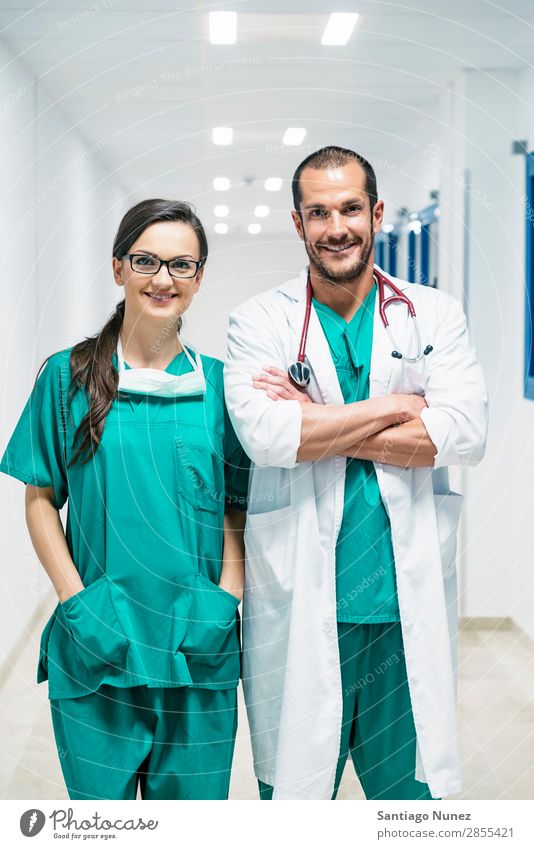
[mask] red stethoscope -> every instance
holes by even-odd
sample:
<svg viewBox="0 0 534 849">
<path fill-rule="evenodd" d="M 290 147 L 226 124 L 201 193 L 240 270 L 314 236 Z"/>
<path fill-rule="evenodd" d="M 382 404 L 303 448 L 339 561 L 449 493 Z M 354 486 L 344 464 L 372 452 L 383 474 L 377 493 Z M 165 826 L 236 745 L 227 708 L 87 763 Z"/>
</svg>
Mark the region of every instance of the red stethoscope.
<svg viewBox="0 0 534 849">
<path fill-rule="evenodd" d="M 379 308 L 379 314 L 393 346 L 391 356 L 397 359 L 403 359 L 409 362 L 416 362 L 433 351 L 433 345 L 428 345 L 422 350 L 421 337 L 414 307 L 412 301 L 387 277 L 375 266 L 373 270 L 373 277 L 378 288 Z M 413 320 L 417 343 L 417 356 L 410 357 L 400 352 L 391 330 L 386 314 L 386 309 L 394 302 L 405 304 L 408 310 L 409 317 Z M 297 361 L 288 367 L 288 376 L 297 388 L 305 388 L 310 384 L 311 370 L 305 362 L 305 353 L 312 303 L 313 292 L 308 271 L 305 314 L 298 355 Z M 393 293 L 386 298 L 385 294 L 386 285 Z"/>
</svg>

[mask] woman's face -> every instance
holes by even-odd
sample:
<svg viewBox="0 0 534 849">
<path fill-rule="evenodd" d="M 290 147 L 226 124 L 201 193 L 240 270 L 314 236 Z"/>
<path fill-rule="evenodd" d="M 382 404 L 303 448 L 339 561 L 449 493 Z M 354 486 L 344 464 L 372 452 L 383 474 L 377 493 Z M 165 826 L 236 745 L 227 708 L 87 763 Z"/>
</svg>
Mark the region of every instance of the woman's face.
<svg viewBox="0 0 534 849">
<path fill-rule="evenodd" d="M 193 277 L 177 277 L 170 274 L 167 266 L 162 265 L 156 273 L 150 272 L 150 266 L 157 266 L 154 257 L 164 260 L 180 259 L 176 264 L 176 270 L 186 269 L 188 260 L 199 260 L 199 242 L 194 230 L 189 224 L 178 221 L 155 223 L 146 228 L 132 245 L 127 253 L 142 255 L 133 263 L 149 273 L 133 270 L 129 259 L 113 257 L 113 271 L 116 284 L 123 287 L 127 310 L 138 317 L 168 320 L 183 315 L 191 303 L 194 294 L 198 291 L 203 273 L 202 269 Z"/>
</svg>

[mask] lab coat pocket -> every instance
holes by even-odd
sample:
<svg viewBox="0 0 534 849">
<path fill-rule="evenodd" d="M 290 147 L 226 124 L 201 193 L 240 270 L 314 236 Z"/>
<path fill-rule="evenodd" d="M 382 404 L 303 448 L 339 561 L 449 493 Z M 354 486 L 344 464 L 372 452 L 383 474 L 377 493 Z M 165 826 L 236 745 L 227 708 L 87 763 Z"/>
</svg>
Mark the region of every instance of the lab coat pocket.
<svg viewBox="0 0 534 849">
<path fill-rule="evenodd" d="M 217 512 L 224 495 L 224 485 L 219 468 L 223 462 L 217 464 L 213 446 L 209 444 L 193 444 L 178 437 L 175 441 L 175 453 L 177 476 L 178 497 L 184 499 L 196 509 L 211 512 Z"/>
<path fill-rule="evenodd" d="M 398 384 L 401 388 L 394 391 L 402 392 L 408 394 L 415 394 L 424 395 L 426 383 L 426 357 L 414 363 L 409 362 L 403 358 L 402 360 L 396 361 L 400 370 L 400 379 L 398 379 Z"/>
<path fill-rule="evenodd" d="M 237 630 L 237 609 L 241 601 L 201 574 L 197 574 L 192 584 L 192 599 L 190 615 L 186 635 L 179 649 L 186 655 L 188 664 L 193 670 L 192 674 L 195 681 L 198 676 L 194 674 L 194 669 L 218 670 L 225 666 L 225 673 L 229 680 L 228 686 L 235 686 L 239 677 L 240 660 Z"/>
<path fill-rule="evenodd" d="M 246 588 L 254 595 L 268 599 L 285 599 L 292 593 L 295 561 L 295 537 L 296 533 L 295 508 L 291 504 L 273 511 L 255 514 L 248 512 L 244 535 L 246 558 Z"/>
<path fill-rule="evenodd" d="M 441 558 L 442 562 L 443 576 L 446 577 L 455 570 L 456 560 L 457 536 L 459 523 L 463 501 L 463 497 L 460 493 L 449 492 L 445 494 L 434 494 Z"/>
<path fill-rule="evenodd" d="M 61 605 L 64 616 L 80 657 L 87 669 L 93 673 L 110 666 L 120 669 L 124 668 L 129 642 L 123 632 L 116 614 L 108 583 L 107 577 L 104 575 L 78 593 L 68 599 Z"/>
</svg>

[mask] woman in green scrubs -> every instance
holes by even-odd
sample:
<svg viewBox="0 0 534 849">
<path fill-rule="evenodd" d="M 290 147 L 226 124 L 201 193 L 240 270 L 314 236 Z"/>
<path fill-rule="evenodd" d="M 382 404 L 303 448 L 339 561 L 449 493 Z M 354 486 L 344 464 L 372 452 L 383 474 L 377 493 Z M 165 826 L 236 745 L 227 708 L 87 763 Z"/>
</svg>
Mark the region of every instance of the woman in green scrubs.
<svg viewBox="0 0 534 849">
<path fill-rule="evenodd" d="M 0 470 L 26 483 L 26 518 L 34 547 L 55 588 L 59 602 L 42 635 L 37 681 L 48 680 L 54 732 L 70 799 L 136 799 L 138 788 L 145 799 L 227 799 L 236 728 L 236 691 L 240 670 L 237 612 L 243 585 L 243 531 L 248 479 L 248 461 L 235 437 L 224 406 L 222 362 L 186 349 L 179 337 L 182 317 L 199 288 L 208 251 L 204 229 L 189 204 L 152 199 L 136 205 L 122 218 L 113 247 L 113 278 L 125 295 L 100 333 L 50 357 L 41 372 L 2 459 Z M 58 511 L 69 500 L 65 531 Z"/>
</svg>

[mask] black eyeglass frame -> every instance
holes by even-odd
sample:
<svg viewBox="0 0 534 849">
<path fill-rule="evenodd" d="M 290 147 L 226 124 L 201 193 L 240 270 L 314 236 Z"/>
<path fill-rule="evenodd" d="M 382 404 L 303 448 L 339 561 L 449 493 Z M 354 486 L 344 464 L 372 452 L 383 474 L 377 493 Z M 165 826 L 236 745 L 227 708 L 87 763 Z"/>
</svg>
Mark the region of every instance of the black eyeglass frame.
<svg viewBox="0 0 534 849">
<path fill-rule="evenodd" d="M 158 274 L 163 264 L 165 265 L 170 276 L 176 279 L 191 279 L 196 276 L 205 263 L 205 259 L 195 260 L 183 257 L 174 257 L 170 260 L 164 260 L 156 255 L 140 253 L 134 253 L 132 254 L 125 254 L 119 259 L 128 259 L 132 270 L 135 273 L 139 273 L 147 275 L 153 275 Z M 190 275 L 174 275 L 170 269 L 169 264 L 179 259 L 192 263 L 196 266 L 194 274 Z M 133 258 L 138 256 L 149 257 L 158 261 L 159 263 L 157 270 L 145 271 L 140 271 L 133 268 Z"/>
</svg>

